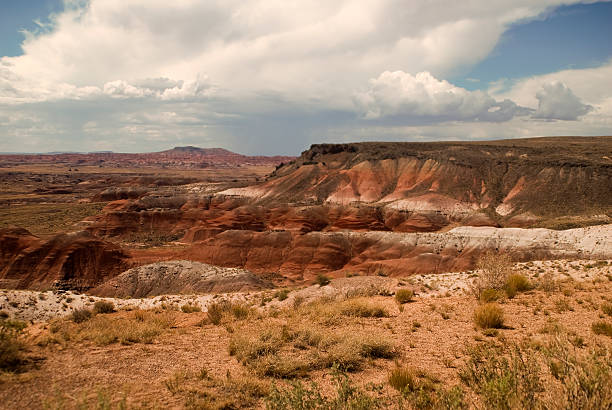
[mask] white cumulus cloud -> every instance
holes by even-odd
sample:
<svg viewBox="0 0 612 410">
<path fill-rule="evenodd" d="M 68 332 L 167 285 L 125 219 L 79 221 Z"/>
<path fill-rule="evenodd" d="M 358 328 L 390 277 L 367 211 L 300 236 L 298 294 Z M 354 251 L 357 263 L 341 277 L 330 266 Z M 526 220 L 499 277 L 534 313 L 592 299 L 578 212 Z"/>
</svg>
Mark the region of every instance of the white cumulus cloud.
<svg viewBox="0 0 612 410">
<path fill-rule="evenodd" d="M 541 89 L 536 93 L 536 97 L 539 103 L 538 108 L 534 115 L 534 118 L 555 120 L 570 120 L 574 121 L 591 111 L 594 107 L 582 103 L 580 99 L 564 84 L 560 82 L 551 82 L 553 83 L 544 84 Z"/>
<path fill-rule="evenodd" d="M 20 145 L 29 144 L 43 150 L 85 150 L 90 146 L 100 149 L 128 150 L 153 149 L 150 141 L 160 141 L 156 148 L 166 148 L 167 139 L 182 138 L 185 144 L 213 143 L 248 152 L 298 152 L 304 145 L 343 133 L 341 139 L 373 130 L 383 138 L 386 126 L 431 124 L 457 121 L 483 129 L 499 122 L 528 121 L 524 115 L 534 109 L 541 116 L 570 118 L 572 110 L 579 123 L 592 121 L 598 115 L 600 128 L 611 118 L 606 100 L 572 81 L 560 80 L 586 105 L 597 107 L 584 115 L 567 95 L 543 94 L 541 110 L 537 95 L 544 81 L 518 83 L 505 94 L 493 90 L 471 92 L 443 80 L 489 56 L 505 30 L 514 23 L 539 16 L 560 5 L 582 2 L 569 0 L 476 0 L 468 2 L 445 0 L 204 0 L 65 0 L 66 11 L 51 17 L 51 24 L 39 33 L 29 33 L 22 45 L 24 55 L 0 58 L 0 112 L 6 113 L 0 129 L 0 151 L 20 150 Z M 419 132 L 435 133 L 427 128 L 413 128 L 409 135 Z M 465 135 L 479 134 L 471 129 Z"/>
<path fill-rule="evenodd" d="M 403 117 L 407 119 L 426 118 L 442 121 L 506 121 L 517 115 L 526 114 L 527 111 L 508 100 L 498 102 L 484 91 L 470 91 L 434 77 L 428 72 L 421 72 L 414 75 L 400 71 L 392 72 L 386 71 L 376 78 L 370 80 L 368 90 L 357 94 L 355 100 L 365 119 L 378 119 L 384 117 Z"/>
</svg>

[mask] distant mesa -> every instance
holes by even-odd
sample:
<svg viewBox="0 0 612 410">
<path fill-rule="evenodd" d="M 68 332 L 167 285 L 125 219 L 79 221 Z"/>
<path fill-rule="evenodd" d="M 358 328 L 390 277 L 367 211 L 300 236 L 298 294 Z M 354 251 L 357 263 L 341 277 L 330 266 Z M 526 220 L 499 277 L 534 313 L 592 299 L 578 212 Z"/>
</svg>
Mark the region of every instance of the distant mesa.
<svg viewBox="0 0 612 410">
<path fill-rule="evenodd" d="M 86 153 L 70 152 L 62 152 L 30 154 L 22 153 L 0 154 L 0 166 L 39 163 L 62 163 L 68 165 L 77 164 L 81 166 L 86 165 L 110 167 L 156 167 L 160 166 L 174 168 L 228 168 L 249 165 L 276 166 L 281 163 L 293 160 L 296 157 L 282 156 L 248 156 L 240 154 L 221 148 L 203 148 L 192 146 L 179 146 L 171 149 L 159 152 L 139 153 L 118 153 L 111 151 L 102 151 Z"/>
</svg>

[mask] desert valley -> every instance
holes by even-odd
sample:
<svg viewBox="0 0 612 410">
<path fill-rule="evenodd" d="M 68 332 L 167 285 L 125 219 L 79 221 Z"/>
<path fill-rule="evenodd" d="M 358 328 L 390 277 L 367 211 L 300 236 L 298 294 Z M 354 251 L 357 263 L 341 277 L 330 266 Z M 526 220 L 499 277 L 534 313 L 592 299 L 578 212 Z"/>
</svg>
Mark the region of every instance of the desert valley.
<svg viewBox="0 0 612 410">
<path fill-rule="evenodd" d="M 224 150 L 182 147 L 151 154 L 80 153 L 0 156 L 0 395 L 2 408 L 221 408 L 321 409 L 412 408 L 611 408 L 612 398 L 612 137 L 552 137 L 471 142 L 316 144 L 297 157 L 248 157 Z"/>
</svg>

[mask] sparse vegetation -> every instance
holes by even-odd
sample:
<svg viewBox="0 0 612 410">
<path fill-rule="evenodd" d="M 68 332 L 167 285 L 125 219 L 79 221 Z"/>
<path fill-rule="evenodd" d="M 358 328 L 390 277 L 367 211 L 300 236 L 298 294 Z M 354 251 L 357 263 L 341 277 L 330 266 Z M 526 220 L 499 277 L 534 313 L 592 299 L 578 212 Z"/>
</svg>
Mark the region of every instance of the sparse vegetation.
<svg viewBox="0 0 612 410">
<path fill-rule="evenodd" d="M 331 279 L 327 276 L 321 273 L 317 275 L 316 280 L 316 285 L 317 283 L 320 287 L 328 285 L 331 281 Z"/>
<path fill-rule="evenodd" d="M 225 318 L 230 317 L 239 320 L 246 319 L 252 312 L 251 308 L 242 303 L 233 302 L 226 300 L 222 300 L 222 301 L 210 303 L 207 308 L 207 316 L 210 322 L 215 325 L 220 325 Z"/>
<path fill-rule="evenodd" d="M 506 294 L 509 298 L 513 298 L 516 294 L 520 292 L 524 292 L 530 290 L 532 286 L 528 279 L 524 275 L 518 274 L 511 274 L 507 279 L 504 287 Z"/>
<path fill-rule="evenodd" d="M 76 323 L 81 323 L 91 318 L 93 314 L 91 310 L 84 308 L 79 308 L 81 309 L 76 309 L 72 312 L 71 317 L 72 321 Z"/>
<path fill-rule="evenodd" d="M 504 290 L 512 270 L 512 262 L 510 256 L 507 254 L 490 252 L 486 252 L 481 256 L 477 262 L 477 268 L 479 271 L 478 277 L 476 277 L 472 284 L 472 291 L 479 301 L 483 292 L 490 289 L 497 290 Z"/>
<path fill-rule="evenodd" d="M 483 329 L 498 329 L 503 328 L 504 324 L 504 316 L 503 311 L 500 306 L 494 303 L 488 303 L 481 306 L 477 307 L 474 315 L 474 320 L 477 326 Z"/>
<path fill-rule="evenodd" d="M 95 313 L 100 314 L 105 314 L 112 313 L 115 311 L 115 307 L 113 303 L 112 302 L 100 300 L 95 302 L 94 305 L 93 309 Z"/>
<path fill-rule="evenodd" d="M 347 316 L 360 317 L 367 318 L 371 317 L 374 318 L 387 317 L 388 313 L 384 307 L 378 304 L 362 299 L 354 299 L 341 303 L 339 306 L 341 314 Z"/>
<path fill-rule="evenodd" d="M 251 323 L 232 334 L 228 348 L 230 355 L 234 356 L 242 363 L 257 374 L 278 378 L 293 378 L 303 376 L 310 369 L 330 368 L 334 365 L 344 371 L 354 371 L 360 369 L 366 358 L 392 358 L 396 354 L 392 343 L 378 336 L 365 334 L 339 334 L 319 325 L 311 324 L 307 326 L 301 325 L 297 319 L 291 319 L 290 323 L 280 324 L 255 325 Z"/>
<path fill-rule="evenodd" d="M 128 344 L 137 343 L 152 343 L 154 338 L 170 327 L 175 322 L 171 313 L 159 313 L 139 310 L 141 311 L 126 312 L 126 316 L 116 317 L 105 315 L 98 315 L 80 323 L 59 319 L 52 322 L 50 328 L 51 332 L 66 341 L 91 341 L 99 345 L 106 345 L 114 343 Z"/>
<path fill-rule="evenodd" d="M 280 289 L 282 290 L 278 290 L 275 294 L 275 296 L 279 301 L 283 301 L 287 299 L 290 291 L 287 289 Z"/>
<path fill-rule="evenodd" d="M 19 370 L 26 360 L 23 353 L 24 345 L 20 338 L 21 332 L 25 327 L 25 323 L 18 321 L 4 319 L 0 319 L 0 371 L 15 371 Z"/>
<path fill-rule="evenodd" d="M 411 289 L 398 289 L 395 294 L 395 298 L 398 303 L 403 304 L 413 301 L 414 293 Z"/>
<path fill-rule="evenodd" d="M 603 313 L 609 316 L 612 316 L 612 303 L 608 302 L 601 304 L 601 309 Z"/>
<path fill-rule="evenodd" d="M 364 410 L 378 408 L 381 404 L 377 398 L 368 394 L 360 388 L 353 385 L 347 375 L 336 369 L 333 375 L 333 379 L 336 389 L 335 394 L 331 397 L 326 397 L 322 395 L 320 387 L 315 383 L 311 383 L 310 386 L 305 386 L 300 382 L 295 382 L 284 388 L 278 386 L 274 386 L 270 394 L 266 399 L 266 405 L 268 410 L 295 410 L 318 409 L 324 410 L 341 409 L 360 409 Z"/>
<path fill-rule="evenodd" d="M 600 335 L 605 335 L 611 337 L 612 337 L 612 323 L 610 323 L 603 321 L 598 321 L 592 324 L 592 329 L 595 334 Z"/>
<path fill-rule="evenodd" d="M 185 313 L 190 313 L 201 312 L 202 310 L 200 306 L 196 304 L 188 303 L 181 305 L 181 311 Z"/>
<path fill-rule="evenodd" d="M 464 367 L 460 370 L 459 375 L 463 383 L 479 394 L 482 401 L 486 408 L 496 409 L 537 408 L 537 393 L 542 391 L 540 368 L 537 361 L 515 345 L 506 348 L 489 343 L 482 345 L 478 345 L 467 348 L 468 360 Z"/>
</svg>

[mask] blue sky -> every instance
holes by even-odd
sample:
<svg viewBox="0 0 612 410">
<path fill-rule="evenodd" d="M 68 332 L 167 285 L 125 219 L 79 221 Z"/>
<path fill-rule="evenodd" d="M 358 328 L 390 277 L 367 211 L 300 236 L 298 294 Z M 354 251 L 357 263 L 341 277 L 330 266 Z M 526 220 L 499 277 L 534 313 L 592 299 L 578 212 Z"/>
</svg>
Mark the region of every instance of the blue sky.
<svg viewBox="0 0 612 410">
<path fill-rule="evenodd" d="M 0 0 L 0 56 L 16 56 L 22 54 L 21 46 L 24 36 L 21 30 L 35 31 L 41 28 L 36 22 L 48 23 L 50 14 L 63 11 L 64 8 L 62 0 Z"/>
<path fill-rule="evenodd" d="M 358 0 L 278 2 L 246 0 L 240 2 L 181 0 L 0 0 L 0 151 L 112 150 L 133 152 L 159 150 L 176 145 L 219 146 L 250 154 L 296 154 L 312 143 L 366 140 L 425 140 L 503 138 L 548 135 L 612 135 L 612 3 L 549 0 L 477 0 L 461 4 L 448 0 L 411 1 L 385 0 L 369 4 Z"/>
<path fill-rule="evenodd" d="M 612 57 L 612 2 L 578 5 L 559 7 L 544 17 L 514 24 L 503 34 L 498 44 L 486 59 L 467 70 L 462 75 L 452 79 L 455 84 L 470 89 L 479 89 L 486 88 L 488 83 L 503 78 L 513 79 L 542 74 L 571 68 L 576 69 L 600 66 Z"/>
</svg>

